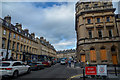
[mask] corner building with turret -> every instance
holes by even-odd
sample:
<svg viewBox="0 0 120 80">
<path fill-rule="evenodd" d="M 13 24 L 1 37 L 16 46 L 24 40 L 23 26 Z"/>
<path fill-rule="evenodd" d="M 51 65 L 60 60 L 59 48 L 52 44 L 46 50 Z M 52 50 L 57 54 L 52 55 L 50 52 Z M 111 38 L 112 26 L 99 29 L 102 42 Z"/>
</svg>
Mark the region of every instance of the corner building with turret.
<svg viewBox="0 0 120 80">
<path fill-rule="evenodd" d="M 77 49 L 76 53 L 77 55 L 77 59 L 83 62 L 89 61 L 90 64 L 117 64 L 115 65 L 120 64 L 120 15 L 114 13 L 116 9 L 114 8 L 112 2 L 80 2 L 80 1 L 76 3 L 76 15 L 75 13 L 76 19 L 75 24 L 76 24 L 75 28 L 77 36 Z"/>
</svg>

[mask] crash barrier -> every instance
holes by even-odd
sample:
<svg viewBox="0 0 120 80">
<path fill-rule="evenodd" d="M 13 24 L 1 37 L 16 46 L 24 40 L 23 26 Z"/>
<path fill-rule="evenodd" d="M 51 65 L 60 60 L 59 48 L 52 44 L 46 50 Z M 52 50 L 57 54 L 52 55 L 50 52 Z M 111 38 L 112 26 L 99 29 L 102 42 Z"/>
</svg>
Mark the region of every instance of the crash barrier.
<svg viewBox="0 0 120 80">
<path fill-rule="evenodd" d="M 85 78 L 89 76 L 90 77 L 100 77 L 105 78 L 109 75 L 107 74 L 113 74 L 114 76 L 118 76 L 119 73 L 120 75 L 120 65 L 105 65 L 101 64 L 103 65 L 92 65 L 80 66 L 84 68 L 82 68 L 83 70 L 83 80 L 85 80 Z"/>
</svg>

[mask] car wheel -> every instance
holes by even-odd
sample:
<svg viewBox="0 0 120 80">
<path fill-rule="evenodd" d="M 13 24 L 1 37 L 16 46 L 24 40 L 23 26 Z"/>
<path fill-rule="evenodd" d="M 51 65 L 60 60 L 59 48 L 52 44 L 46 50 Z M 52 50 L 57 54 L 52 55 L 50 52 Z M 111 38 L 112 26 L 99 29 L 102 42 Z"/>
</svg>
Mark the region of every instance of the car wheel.
<svg viewBox="0 0 120 80">
<path fill-rule="evenodd" d="M 30 67 L 29 69 L 28 67 L 27 73 L 30 73 L 31 71 Z"/>
<path fill-rule="evenodd" d="M 13 78 L 17 78 L 18 76 L 18 71 L 14 71 L 13 76 Z"/>
</svg>

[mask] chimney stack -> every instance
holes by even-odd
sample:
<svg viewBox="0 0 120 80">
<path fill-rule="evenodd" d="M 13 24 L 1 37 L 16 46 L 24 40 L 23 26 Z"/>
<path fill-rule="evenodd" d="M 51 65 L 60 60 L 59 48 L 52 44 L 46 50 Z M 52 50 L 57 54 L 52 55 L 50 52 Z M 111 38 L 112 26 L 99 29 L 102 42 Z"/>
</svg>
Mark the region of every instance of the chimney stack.
<svg viewBox="0 0 120 80">
<path fill-rule="evenodd" d="M 45 42 L 48 44 L 49 44 L 49 41 Z"/>
<path fill-rule="evenodd" d="M 31 36 L 34 37 L 35 37 L 35 33 L 31 33 Z"/>
<path fill-rule="evenodd" d="M 18 23 L 17 22 L 15 26 L 17 27 L 17 28 L 22 30 L 22 25 Z"/>
<path fill-rule="evenodd" d="M 11 16 L 7 15 L 9 16 L 5 16 L 4 19 L 6 22 L 11 23 Z"/>
<path fill-rule="evenodd" d="M 45 38 L 41 37 L 40 36 L 40 40 L 43 40 Z"/>
<path fill-rule="evenodd" d="M 28 33 L 29 33 L 29 30 L 28 29 L 24 29 L 25 32 Z"/>
</svg>

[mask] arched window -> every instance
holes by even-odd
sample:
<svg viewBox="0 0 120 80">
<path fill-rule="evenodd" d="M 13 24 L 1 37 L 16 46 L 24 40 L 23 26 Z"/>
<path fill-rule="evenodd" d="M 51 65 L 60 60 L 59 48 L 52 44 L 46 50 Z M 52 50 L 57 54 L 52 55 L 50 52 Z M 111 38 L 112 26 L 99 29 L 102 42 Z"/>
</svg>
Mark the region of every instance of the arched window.
<svg viewBox="0 0 120 80">
<path fill-rule="evenodd" d="M 100 51 L 101 61 L 103 62 L 107 61 L 107 57 L 106 50 L 104 46 L 103 45 L 100 49 Z"/>
<path fill-rule="evenodd" d="M 96 60 L 96 52 L 94 47 L 91 47 L 90 50 L 90 58 L 92 62 L 95 62 Z"/>
</svg>

